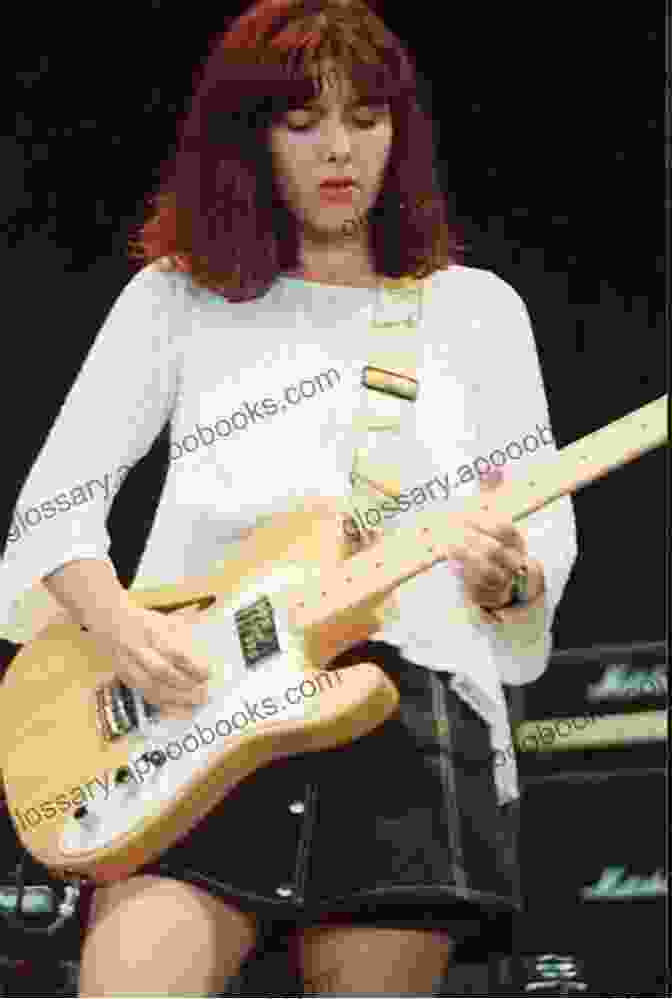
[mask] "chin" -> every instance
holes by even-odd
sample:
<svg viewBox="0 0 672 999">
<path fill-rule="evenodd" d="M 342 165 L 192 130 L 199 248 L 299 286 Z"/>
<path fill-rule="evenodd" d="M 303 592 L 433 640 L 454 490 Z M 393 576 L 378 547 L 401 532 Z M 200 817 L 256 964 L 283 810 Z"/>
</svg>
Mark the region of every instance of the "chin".
<svg viewBox="0 0 672 999">
<path fill-rule="evenodd" d="M 350 213 L 343 211 L 337 218 L 335 213 L 331 214 L 326 220 L 323 216 L 307 220 L 307 228 L 320 235 L 333 237 L 340 236 L 355 236 L 362 227 L 362 221 Z"/>
</svg>

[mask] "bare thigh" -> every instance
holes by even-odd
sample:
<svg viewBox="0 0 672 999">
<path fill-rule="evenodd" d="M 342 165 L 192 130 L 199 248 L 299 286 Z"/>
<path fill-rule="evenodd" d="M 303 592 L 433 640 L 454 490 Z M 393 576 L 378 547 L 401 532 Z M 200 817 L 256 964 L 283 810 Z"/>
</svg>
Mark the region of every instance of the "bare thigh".
<svg viewBox="0 0 672 999">
<path fill-rule="evenodd" d="M 195 886 L 164 877 L 142 875 L 97 887 L 82 954 L 79 996 L 202 996 L 222 991 L 228 979 L 238 973 L 241 964 L 255 945 L 257 934 L 256 919 L 217 899 Z"/>
<path fill-rule="evenodd" d="M 391 929 L 373 926 L 319 925 L 303 931 L 297 941 L 298 957 L 303 973 L 305 995 L 350 995 L 375 994 L 383 996 L 432 995 L 437 993 L 454 946 L 447 932 L 440 930 Z"/>
</svg>

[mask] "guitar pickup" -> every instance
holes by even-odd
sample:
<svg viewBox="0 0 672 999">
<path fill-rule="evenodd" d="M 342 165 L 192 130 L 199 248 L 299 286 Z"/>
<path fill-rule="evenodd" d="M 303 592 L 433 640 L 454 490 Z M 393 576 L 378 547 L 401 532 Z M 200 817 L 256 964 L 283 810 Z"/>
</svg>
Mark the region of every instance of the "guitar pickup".
<svg viewBox="0 0 672 999">
<path fill-rule="evenodd" d="M 239 640 L 245 663 L 248 668 L 254 668 L 270 657 L 282 651 L 271 603 L 267 596 L 262 596 L 251 604 L 236 611 L 234 617 Z"/>
</svg>

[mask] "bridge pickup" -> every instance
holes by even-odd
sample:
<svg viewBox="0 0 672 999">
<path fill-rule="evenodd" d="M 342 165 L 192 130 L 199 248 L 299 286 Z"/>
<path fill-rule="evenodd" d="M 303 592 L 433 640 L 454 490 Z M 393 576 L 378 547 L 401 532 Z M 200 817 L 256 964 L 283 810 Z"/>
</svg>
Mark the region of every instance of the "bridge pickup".
<svg viewBox="0 0 672 999">
<path fill-rule="evenodd" d="M 106 741 L 113 741 L 131 732 L 136 731 L 141 727 L 136 699 L 132 690 L 121 681 L 110 684 L 105 684 L 96 691 L 98 721 L 100 730 Z M 143 721 L 151 720 L 160 714 L 159 708 L 146 701 L 144 697 L 139 697 L 138 701 L 145 716 Z"/>
</svg>

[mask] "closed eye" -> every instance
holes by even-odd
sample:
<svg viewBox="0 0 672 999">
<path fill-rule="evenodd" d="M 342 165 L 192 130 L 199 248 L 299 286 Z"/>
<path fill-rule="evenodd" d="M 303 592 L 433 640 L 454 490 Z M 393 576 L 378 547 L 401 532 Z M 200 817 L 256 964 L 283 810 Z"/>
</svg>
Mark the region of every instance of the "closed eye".
<svg viewBox="0 0 672 999">
<path fill-rule="evenodd" d="M 374 128 L 386 113 L 388 107 L 384 104 L 379 105 L 368 105 L 364 107 L 355 109 L 353 119 L 358 127 L 365 129 Z M 310 120 L 286 118 L 284 123 L 290 130 L 304 132 L 316 126 L 317 122 L 316 114 L 320 111 L 310 108 L 303 108 L 288 112 L 289 114 L 308 115 Z"/>
</svg>

